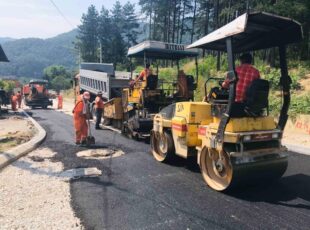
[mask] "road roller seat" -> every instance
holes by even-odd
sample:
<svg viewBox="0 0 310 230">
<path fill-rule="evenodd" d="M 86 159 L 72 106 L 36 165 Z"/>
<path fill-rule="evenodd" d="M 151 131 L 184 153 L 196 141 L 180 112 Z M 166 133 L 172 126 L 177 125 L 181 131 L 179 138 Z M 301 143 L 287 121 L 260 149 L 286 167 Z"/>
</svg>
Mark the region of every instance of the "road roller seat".
<svg viewBox="0 0 310 230">
<path fill-rule="evenodd" d="M 152 74 L 148 76 L 146 82 L 147 80 L 146 88 L 151 90 L 155 90 L 157 88 L 158 82 L 158 75 L 154 75 Z"/>
<path fill-rule="evenodd" d="M 188 89 L 189 91 L 193 91 L 197 88 L 197 84 L 196 84 L 193 76 L 192 75 L 188 75 L 186 76 Z"/>
<path fill-rule="evenodd" d="M 251 117 L 255 117 L 262 116 L 264 112 L 266 109 L 268 114 L 268 108 L 269 102 L 268 104 L 269 88 L 269 83 L 267 80 L 261 79 L 255 79 L 248 88 L 246 92 L 245 111 L 246 114 Z"/>
</svg>

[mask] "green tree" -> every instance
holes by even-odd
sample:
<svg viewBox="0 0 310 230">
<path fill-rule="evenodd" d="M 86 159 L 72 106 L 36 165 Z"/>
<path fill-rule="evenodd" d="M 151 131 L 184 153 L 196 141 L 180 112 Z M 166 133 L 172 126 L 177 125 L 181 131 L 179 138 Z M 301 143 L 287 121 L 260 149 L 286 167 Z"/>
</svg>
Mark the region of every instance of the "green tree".
<svg viewBox="0 0 310 230">
<path fill-rule="evenodd" d="M 122 12 L 123 10 L 124 20 L 124 25 L 123 29 L 124 35 L 126 39 L 126 44 L 127 48 L 128 48 L 133 45 L 137 44 L 137 37 L 139 32 L 138 31 L 139 25 L 135 11 L 135 5 L 130 3 L 131 2 L 127 2 L 123 7 Z"/>
<path fill-rule="evenodd" d="M 71 87 L 71 76 L 70 72 L 68 72 L 64 66 L 60 66 L 54 65 L 55 66 L 50 66 L 44 69 L 43 74 L 43 78 L 49 81 L 49 86 L 57 91 L 64 89 L 67 89 Z"/>
<path fill-rule="evenodd" d="M 70 79 L 65 78 L 63 75 L 58 75 L 60 76 L 56 76 L 51 82 L 52 88 L 57 91 L 63 90 L 65 89 L 69 89 L 71 87 L 71 83 Z"/>
<path fill-rule="evenodd" d="M 88 9 L 88 10 L 87 14 L 83 14 L 81 21 L 83 23 L 78 27 L 79 29 L 79 33 L 77 38 L 80 40 L 79 47 L 83 61 L 90 62 L 97 62 L 98 58 L 98 53 L 97 51 L 99 46 L 98 41 L 98 24 L 99 18 L 98 13 L 94 5 L 91 5 Z"/>
</svg>

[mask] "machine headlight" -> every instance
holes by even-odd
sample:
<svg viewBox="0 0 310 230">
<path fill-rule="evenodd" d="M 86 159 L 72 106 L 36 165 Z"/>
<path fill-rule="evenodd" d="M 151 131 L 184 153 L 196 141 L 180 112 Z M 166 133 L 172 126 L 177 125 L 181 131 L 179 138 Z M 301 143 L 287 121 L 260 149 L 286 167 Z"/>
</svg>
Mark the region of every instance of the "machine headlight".
<svg viewBox="0 0 310 230">
<path fill-rule="evenodd" d="M 243 137 L 243 140 L 246 141 L 250 141 L 251 140 L 251 136 L 249 135 L 247 135 Z"/>
<path fill-rule="evenodd" d="M 277 133 L 273 133 L 272 136 L 273 139 L 275 139 L 279 138 L 279 134 Z"/>
</svg>

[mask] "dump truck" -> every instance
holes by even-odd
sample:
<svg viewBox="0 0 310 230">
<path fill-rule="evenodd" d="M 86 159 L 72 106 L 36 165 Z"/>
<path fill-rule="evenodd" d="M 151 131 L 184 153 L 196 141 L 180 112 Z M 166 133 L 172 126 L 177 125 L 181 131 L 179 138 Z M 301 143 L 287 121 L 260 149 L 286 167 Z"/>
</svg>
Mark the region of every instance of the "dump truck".
<svg viewBox="0 0 310 230">
<path fill-rule="evenodd" d="M 205 100 L 201 102 L 182 102 L 171 104 L 160 111 L 154 118 L 153 128 L 151 134 L 151 147 L 154 158 L 161 162 L 171 162 L 178 156 L 185 158 L 196 157 L 204 180 L 213 190 L 222 191 L 232 188 L 237 185 L 264 180 L 278 179 L 285 173 L 288 163 L 288 153 L 286 148 L 280 144 L 288 116 L 288 112 L 290 101 L 290 88 L 291 80 L 288 74 L 286 58 L 286 45 L 293 43 L 300 42 L 302 38 L 302 29 L 300 24 L 292 19 L 262 12 L 244 14 L 222 27 L 193 43 L 187 48 L 200 48 L 208 50 L 227 52 L 229 89 L 222 88 L 221 79 L 208 79 L 206 83 Z M 271 48 L 278 47 L 281 72 L 280 80 L 282 91 L 283 102 L 279 118 L 275 118 L 269 114 L 268 105 L 268 97 L 269 89 L 265 79 L 260 81 L 267 87 L 253 87 L 251 94 L 245 102 L 247 109 L 241 117 L 234 117 L 231 113 L 235 98 L 236 85 L 239 77 L 235 71 L 235 64 L 234 57 L 240 53 Z M 220 84 L 207 92 L 207 84 L 212 80 L 216 80 Z"/>
<path fill-rule="evenodd" d="M 129 48 L 128 53 L 128 57 L 132 63 L 132 59 L 142 59 L 144 63 L 150 63 L 157 67 L 155 71 L 147 77 L 147 80 L 136 81 L 135 84 L 129 84 L 134 81 L 138 74 L 132 70 L 129 72 L 121 72 L 115 71 L 112 64 L 86 63 L 81 64 L 80 72 L 75 78 L 75 85 L 76 97 L 85 91 L 91 92 L 91 102 L 93 102 L 98 91 L 102 91 L 102 96 L 105 101 L 103 117 L 103 121 L 105 125 L 110 125 L 122 131 L 122 133 L 130 138 L 147 140 L 150 136 L 150 132 L 153 126 L 153 116 L 157 113 L 164 107 L 178 101 L 194 100 L 194 91 L 197 86 L 197 64 L 196 67 L 196 78 L 190 75 L 183 75 L 183 84 L 185 78 L 186 89 L 186 93 L 180 91 L 180 83 L 179 76 L 171 76 L 172 80 L 163 80 L 159 79 L 158 63 L 154 60 L 169 60 L 175 62 L 177 70 L 179 71 L 179 60 L 187 58 L 196 58 L 196 65 L 197 61 L 198 51 L 194 49 L 192 50 L 187 50 L 185 45 L 160 42 L 158 41 L 145 41 Z"/>
<path fill-rule="evenodd" d="M 94 101 L 98 92 L 101 91 L 102 93 L 102 97 L 105 102 L 105 107 L 103 116 L 105 124 L 112 124 L 116 127 L 121 129 L 123 116 L 123 107 L 121 99 L 122 97 L 122 90 L 127 87 L 128 87 L 131 74 L 130 72 L 115 71 L 112 63 L 81 63 L 80 68 L 79 74 L 76 75 L 74 79 L 75 97 L 76 98 L 82 93 L 86 91 L 90 92 L 91 97 L 89 101 L 93 104 L 91 110 L 94 114 Z"/>
<path fill-rule="evenodd" d="M 23 92 L 25 105 L 30 106 L 28 107 L 35 108 L 40 107 L 46 109 L 48 106 L 52 106 L 53 104 L 52 100 L 50 100 L 48 90 L 48 81 L 46 80 L 31 80 L 28 82 L 30 83 L 23 86 Z"/>
</svg>

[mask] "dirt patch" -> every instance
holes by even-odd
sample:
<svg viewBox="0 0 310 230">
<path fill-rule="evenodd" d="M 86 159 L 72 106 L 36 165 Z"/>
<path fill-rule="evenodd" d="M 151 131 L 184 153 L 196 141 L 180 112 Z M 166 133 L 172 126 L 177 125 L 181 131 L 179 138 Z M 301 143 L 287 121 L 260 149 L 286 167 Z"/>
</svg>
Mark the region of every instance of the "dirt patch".
<svg viewBox="0 0 310 230">
<path fill-rule="evenodd" d="M 36 130 L 32 122 L 22 115 L 9 114 L 5 116 L 0 121 L 0 152 L 7 150 L 11 148 L 29 141 L 35 134 Z"/>
<path fill-rule="evenodd" d="M 296 145 L 302 146 L 310 148 L 310 115 L 298 115 L 296 119 L 297 120 L 288 120 L 283 136 L 283 142 L 287 144 Z"/>
</svg>

